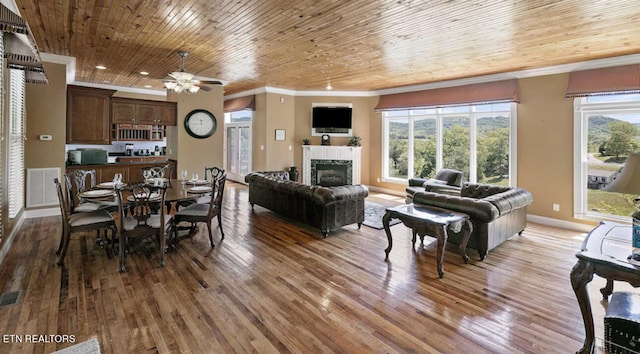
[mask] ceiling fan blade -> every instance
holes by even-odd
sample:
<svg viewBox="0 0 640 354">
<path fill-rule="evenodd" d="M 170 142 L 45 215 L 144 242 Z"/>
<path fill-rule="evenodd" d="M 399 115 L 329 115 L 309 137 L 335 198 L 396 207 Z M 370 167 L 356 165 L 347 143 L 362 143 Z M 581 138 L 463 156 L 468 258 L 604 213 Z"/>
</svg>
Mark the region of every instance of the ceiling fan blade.
<svg viewBox="0 0 640 354">
<path fill-rule="evenodd" d="M 222 85 L 222 82 L 217 80 L 198 80 L 201 84 L 218 85 Z"/>
</svg>

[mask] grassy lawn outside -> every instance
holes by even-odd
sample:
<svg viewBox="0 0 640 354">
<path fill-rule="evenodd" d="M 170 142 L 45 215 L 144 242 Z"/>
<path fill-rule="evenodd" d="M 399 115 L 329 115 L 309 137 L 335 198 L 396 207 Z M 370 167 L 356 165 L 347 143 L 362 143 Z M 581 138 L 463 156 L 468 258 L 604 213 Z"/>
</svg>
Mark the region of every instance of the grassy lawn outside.
<svg viewBox="0 0 640 354">
<path fill-rule="evenodd" d="M 637 208 L 634 203 L 634 199 L 639 196 L 626 194 L 589 189 L 587 192 L 587 204 L 588 210 L 607 214 L 611 214 L 621 216 L 629 216 L 638 209 Z"/>
</svg>

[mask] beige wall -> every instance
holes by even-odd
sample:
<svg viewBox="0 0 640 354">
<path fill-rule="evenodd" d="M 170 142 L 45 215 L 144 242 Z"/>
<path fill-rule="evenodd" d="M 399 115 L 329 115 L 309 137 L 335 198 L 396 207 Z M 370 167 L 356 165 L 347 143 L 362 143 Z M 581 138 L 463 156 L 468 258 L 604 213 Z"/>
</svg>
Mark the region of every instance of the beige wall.
<svg viewBox="0 0 640 354">
<path fill-rule="evenodd" d="M 529 214 L 573 221 L 578 221 L 573 218 L 573 128 L 573 101 L 564 98 L 569 74 L 552 75 L 521 79 L 518 83 L 520 102 L 518 106 L 518 131 L 517 138 L 518 160 L 518 185 L 530 191 L 534 196 L 535 200 L 528 210 Z M 552 203 L 560 204 L 560 212 L 552 211 Z"/>
<path fill-rule="evenodd" d="M 271 170 L 288 170 L 294 163 L 295 131 L 296 122 L 295 109 L 295 97 L 272 93 L 266 93 L 266 103 L 267 113 L 265 137 L 266 145 L 266 166 Z M 285 129 L 285 141 L 279 141 L 275 140 L 275 129 Z"/>
<path fill-rule="evenodd" d="M 265 149 L 266 145 L 267 117 L 267 96 L 266 93 L 255 95 L 255 104 L 256 108 L 254 114 L 252 122 L 252 171 L 262 171 L 267 170 L 267 158 L 266 160 L 267 153 Z"/>
<path fill-rule="evenodd" d="M 370 184 L 371 166 L 371 156 L 380 156 L 378 155 L 371 155 L 370 144 L 372 144 L 371 133 L 373 110 L 378 101 L 378 97 L 346 97 L 332 96 L 325 97 L 301 96 L 296 98 L 295 109 L 295 133 L 293 149 L 295 153 L 295 165 L 301 167 L 302 165 L 302 140 L 306 138 L 310 140 L 310 145 L 321 145 L 320 136 L 311 136 L 312 131 L 311 122 L 312 103 L 351 103 L 353 119 L 352 124 L 352 129 L 353 135 L 358 136 L 362 138 L 361 143 L 362 147 L 361 154 L 362 165 L 361 184 Z M 345 137 L 331 137 L 331 145 L 347 145 L 349 138 Z"/>
<path fill-rule="evenodd" d="M 178 171 L 187 170 L 189 174 L 198 173 L 202 179 L 205 167 L 218 166 L 223 168 L 223 144 L 224 126 L 223 103 L 223 90 L 221 86 L 217 86 L 208 92 L 202 90 L 195 95 L 170 93 L 166 100 L 177 102 L 178 112 L 178 119 L 177 126 L 172 129 L 168 132 L 170 135 L 167 140 L 171 139 L 170 143 L 168 147 L 171 151 L 169 158 L 177 159 L 178 167 Z M 197 139 L 188 135 L 184 127 L 184 119 L 188 113 L 196 109 L 205 109 L 212 113 L 217 119 L 217 130 L 211 137 L 204 139 Z"/>
<path fill-rule="evenodd" d="M 295 138 L 295 129 L 296 125 L 295 114 L 295 97 L 287 95 L 271 93 L 264 93 L 255 95 L 255 108 L 252 124 L 252 166 L 251 170 L 255 171 L 262 170 L 287 170 L 294 164 Z M 285 129 L 285 141 L 279 141 L 275 140 L 275 129 Z"/>
<path fill-rule="evenodd" d="M 26 84 L 27 139 L 25 143 L 25 168 L 39 168 L 60 167 L 63 174 L 66 160 L 65 152 L 66 136 L 66 66 L 57 64 L 44 63 L 44 68 L 49 81 L 49 85 Z M 42 141 L 38 140 L 39 135 L 50 135 L 54 138 L 50 141 Z"/>
</svg>

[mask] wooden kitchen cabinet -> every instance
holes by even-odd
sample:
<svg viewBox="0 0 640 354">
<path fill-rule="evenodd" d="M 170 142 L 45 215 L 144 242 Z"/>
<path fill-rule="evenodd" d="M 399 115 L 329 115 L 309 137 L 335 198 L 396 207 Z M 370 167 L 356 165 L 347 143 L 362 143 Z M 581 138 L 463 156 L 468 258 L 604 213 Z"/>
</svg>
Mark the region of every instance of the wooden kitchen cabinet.
<svg viewBox="0 0 640 354">
<path fill-rule="evenodd" d="M 154 125 L 177 125 L 177 106 L 175 102 L 168 102 L 145 100 L 141 100 L 115 97 L 111 99 L 112 121 L 113 124 L 131 124 Z"/>
<path fill-rule="evenodd" d="M 117 91 L 77 86 L 68 85 L 67 88 L 67 111 L 66 134 L 66 142 L 72 144 L 99 144 L 103 145 L 111 143 L 110 139 L 111 129 L 110 118 L 111 108 L 110 97 Z"/>
</svg>

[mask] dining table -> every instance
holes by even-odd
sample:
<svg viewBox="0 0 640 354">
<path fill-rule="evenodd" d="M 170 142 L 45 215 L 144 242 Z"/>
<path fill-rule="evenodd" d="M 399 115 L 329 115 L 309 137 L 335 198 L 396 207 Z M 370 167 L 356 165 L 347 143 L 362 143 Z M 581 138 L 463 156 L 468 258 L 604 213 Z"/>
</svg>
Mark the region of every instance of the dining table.
<svg viewBox="0 0 640 354">
<path fill-rule="evenodd" d="M 188 201 L 196 201 L 210 193 L 212 190 L 210 182 L 205 180 L 188 180 L 184 182 L 176 181 L 170 182 L 166 192 L 165 201 L 165 205 L 167 209 L 167 213 L 171 214 L 177 203 Z M 89 200 L 95 203 L 100 203 L 109 206 L 117 206 L 117 202 L 115 199 L 114 182 L 106 182 L 98 184 L 95 188 L 79 194 L 80 200 Z M 168 183 L 167 179 L 160 178 L 158 179 L 150 179 L 143 181 L 151 186 L 158 181 L 164 183 Z M 125 187 L 127 182 L 121 182 L 116 185 Z"/>
</svg>

